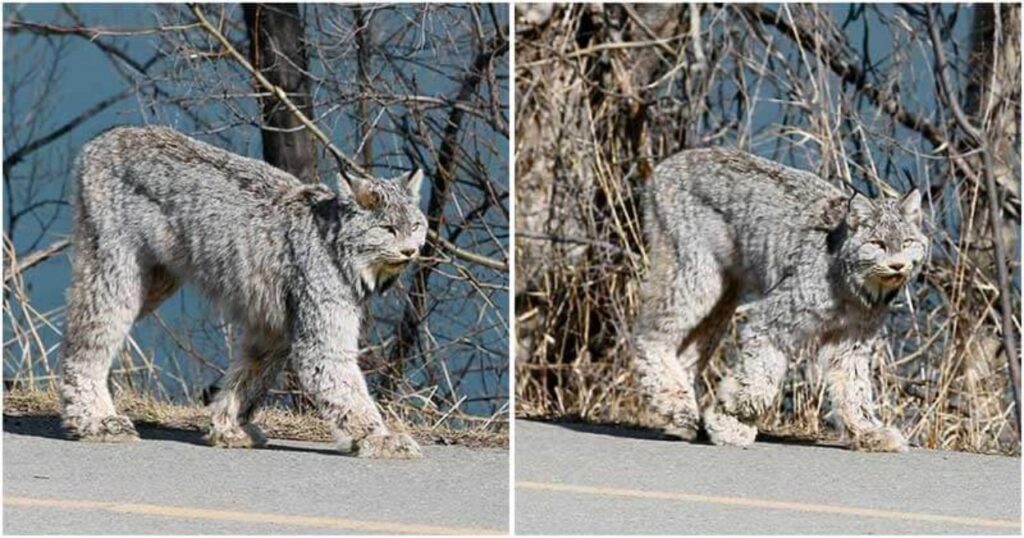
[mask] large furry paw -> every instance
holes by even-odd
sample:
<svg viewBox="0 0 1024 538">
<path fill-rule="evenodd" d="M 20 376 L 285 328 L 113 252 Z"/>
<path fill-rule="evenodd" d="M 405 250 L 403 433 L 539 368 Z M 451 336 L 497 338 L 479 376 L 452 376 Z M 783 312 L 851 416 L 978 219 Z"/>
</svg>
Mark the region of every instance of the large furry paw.
<svg viewBox="0 0 1024 538">
<path fill-rule="evenodd" d="M 863 431 L 854 436 L 853 442 L 851 447 L 855 450 L 870 452 L 906 452 L 908 449 L 908 444 L 906 440 L 903 436 L 897 429 L 889 427 L 880 428 Z"/>
<path fill-rule="evenodd" d="M 697 438 L 700 428 L 700 414 L 695 404 L 693 406 L 687 405 L 685 401 L 681 401 L 674 404 L 667 414 L 662 415 L 665 423 L 662 427 L 662 432 L 668 436 L 686 441 L 692 441 Z"/>
<path fill-rule="evenodd" d="M 68 439 L 96 442 L 107 442 L 111 443 L 137 441 L 139 436 L 132 422 L 128 417 L 121 415 L 113 415 L 105 417 L 66 417 L 63 422 Z"/>
<path fill-rule="evenodd" d="M 699 428 L 695 425 L 688 425 L 682 426 L 673 424 L 663 427 L 662 430 L 663 434 L 674 439 L 677 439 L 685 441 L 692 441 L 696 440 L 699 434 Z"/>
<path fill-rule="evenodd" d="M 712 443 L 716 445 L 725 445 L 745 447 L 754 443 L 757 433 L 756 426 L 742 422 L 735 416 L 721 412 L 713 408 L 708 408 L 704 414 L 704 427 L 707 432 Z"/>
<path fill-rule="evenodd" d="M 667 423 L 662 428 L 663 433 L 668 436 L 686 441 L 692 441 L 696 439 L 698 435 L 700 427 L 700 421 L 698 413 L 687 411 L 678 411 L 668 418 Z"/>
<path fill-rule="evenodd" d="M 267 441 L 265 437 L 257 426 L 251 423 L 243 426 L 238 426 L 226 428 L 219 428 L 215 427 L 211 429 L 204 439 L 212 446 L 223 448 L 261 448 L 266 446 Z"/>
<path fill-rule="evenodd" d="M 386 434 L 373 434 L 354 442 L 352 446 L 356 456 L 366 458 L 389 459 L 417 459 L 423 457 L 418 444 L 408 435 L 403 433 L 388 433 Z"/>
</svg>

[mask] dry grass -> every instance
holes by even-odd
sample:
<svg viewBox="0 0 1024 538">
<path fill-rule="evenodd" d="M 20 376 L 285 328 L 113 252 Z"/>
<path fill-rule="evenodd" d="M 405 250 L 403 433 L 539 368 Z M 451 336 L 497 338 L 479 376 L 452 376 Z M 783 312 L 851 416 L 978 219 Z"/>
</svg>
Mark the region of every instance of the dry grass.
<svg viewBox="0 0 1024 538">
<path fill-rule="evenodd" d="M 205 407 L 193 404 L 183 405 L 155 401 L 151 396 L 122 391 L 115 399 L 117 407 L 141 427 L 200 432 L 205 432 L 209 425 L 209 416 Z M 254 420 L 269 438 L 316 442 L 333 442 L 329 426 L 316 416 L 278 407 L 264 407 L 257 412 Z M 507 433 L 476 429 L 436 428 L 412 425 L 406 422 L 392 420 L 390 426 L 398 431 L 406 431 L 424 444 L 454 445 L 478 448 L 505 448 L 509 445 Z M 3 401 L 4 416 L 38 416 L 57 417 L 60 412 L 59 397 L 52 391 L 17 389 L 5 391 Z"/>
<path fill-rule="evenodd" d="M 876 403 L 884 421 L 898 425 L 918 447 L 1017 454 L 1020 444 L 1002 335 L 999 293 L 1009 294 L 1018 311 L 1021 293 L 1013 284 L 1000 288 L 980 158 L 964 148 L 965 133 L 945 111 L 922 103 L 943 103 L 940 81 L 934 76 L 926 12 L 912 7 L 867 8 L 840 26 L 830 8 L 794 5 L 779 8 L 777 17 L 762 6 L 575 5 L 556 9 L 547 22 L 517 27 L 516 399 L 518 416 L 657 426 L 638 396 L 631 368 L 630 326 L 638 308 L 638 283 L 647 268 L 637 198 L 655 163 L 683 148 L 731 145 L 817 172 L 822 177 L 875 196 L 893 196 L 915 185 L 927 192 L 932 259 L 886 322 L 884 343 L 876 350 Z M 998 140 L 1019 140 L 1020 60 L 970 89 L 999 104 L 978 121 L 999 153 L 995 171 L 1002 201 L 998 226 L 1009 252 L 1019 252 L 1019 147 Z M 801 356 L 793 365 L 773 411 L 762 419 L 762 430 L 778 435 L 831 436 L 822 421 L 822 375 L 812 362 Z M 872 17 L 872 37 L 892 41 L 893 53 L 862 71 L 864 53 L 847 35 L 867 17 Z M 726 370 L 733 341 L 728 338 L 702 378 L 705 399 Z M 1019 9 L 1008 8 L 1000 14 L 1011 36 L 995 54 L 1018 58 Z M 963 71 L 982 64 L 965 45 L 951 59 Z M 1009 258 L 1010 274 L 1019 274 L 1019 259 Z M 879 92 L 879 88 L 914 88 L 903 93 Z M 1020 319 L 1014 314 L 1010 322 L 1019 335 Z M 976 15 L 964 7 L 960 21 Z M 778 27 L 798 28 L 799 36 Z"/>
</svg>

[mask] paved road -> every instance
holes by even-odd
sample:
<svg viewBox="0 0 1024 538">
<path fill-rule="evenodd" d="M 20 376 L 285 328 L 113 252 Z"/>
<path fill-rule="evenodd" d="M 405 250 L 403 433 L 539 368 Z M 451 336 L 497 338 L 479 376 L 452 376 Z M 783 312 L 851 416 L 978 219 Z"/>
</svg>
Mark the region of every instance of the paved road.
<svg viewBox="0 0 1024 538">
<path fill-rule="evenodd" d="M 3 443 L 3 531 L 7 534 L 244 534 L 381 533 L 390 534 L 507 533 L 508 524 L 508 451 L 451 447 L 425 447 L 425 459 L 416 461 L 375 461 L 346 457 L 331 451 L 329 445 L 271 440 L 267 450 L 224 450 L 203 446 L 198 433 L 140 429 L 143 441 L 115 446 L 60 440 L 55 418 L 4 417 Z"/>
<path fill-rule="evenodd" d="M 515 426 L 516 534 L 848 534 L 885 533 L 973 534 L 978 533 L 1021 534 L 1021 460 L 1016 458 L 918 450 L 903 454 L 862 454 L 834 447 L 759 442 L 747 449 L 662 440 L 650 433 L 593 426 L 544 424 L 519 420 Z"/>
</svg>

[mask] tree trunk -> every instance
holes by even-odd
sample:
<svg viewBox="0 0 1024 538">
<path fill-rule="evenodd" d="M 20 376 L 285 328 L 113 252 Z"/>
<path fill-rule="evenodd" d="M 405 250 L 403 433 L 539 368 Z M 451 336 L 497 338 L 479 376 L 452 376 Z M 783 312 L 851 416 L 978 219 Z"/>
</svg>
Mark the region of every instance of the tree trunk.
<svg viewBox="0 0 1024 538">
<path fill-rule="evenodd" d="M 243 4 L 244 17 L 250 42 L 250 61 L 271 83 L 283 89 L 299 109 L 308 117 L 313 118 L 312 100 L 309 93 L 308 58 L 304 28 L 297 4 Z M 304 182 L 317 182 L 316 153 L 312 136 L 284 104 L 274 97 L 260 98 L 263 119 L 262 138 L 264 159 L 270 164 L 294 175 Z"/>
</svg>

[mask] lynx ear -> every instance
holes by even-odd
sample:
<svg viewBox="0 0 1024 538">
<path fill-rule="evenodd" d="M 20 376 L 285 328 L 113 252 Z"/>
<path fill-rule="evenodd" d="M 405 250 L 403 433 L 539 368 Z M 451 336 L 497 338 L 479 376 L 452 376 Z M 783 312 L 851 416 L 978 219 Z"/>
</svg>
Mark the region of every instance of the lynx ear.
<svg viewBox="0 0 1024 538">
<path fill-rule="evenodd" d="M 916 226 L 921 226 L 923 217 L 922 212 L 921 197 L 920 193 L 917 189 L 913 189 L 902 198 L 899 205 L 903 215 L 910 223 Z"/>
<path fill-rule="evenodd" d="M 421 199 L 420 191 L 424 174 L 421 169 L 417 169 L 402 177 L 401 180 L 403 186 L 416 205 L 419 206 Z"/>
<path fill-rule="evenodd" d="M 340 194 L 343 198 L 352 200 L 363 209 L 370 210 L 374 210 L 378 208 L 381 201 L 378 193 L 374 191 L 371 184 L 372 180 L 354 176 L 339 175 L 338 182 Z"/>
<path fill-rule="evenodd" d="M 857 228 L 872 219 L 874 211 L 874 207 L 871 201 L 865 196 L 859 193 L 855 193 L 850 199 L 848 204 L 846 220 L 847 224 L 852 228 Z"/>
<path fill-rule="evenodd" d="M 350 182 L 351 181 L 350 177 L 343 173 L 339 172 L 337 175 L 337 182 L 339 194 L 343 199 L 352 199 L 353 194 Z"/>
</svg>

